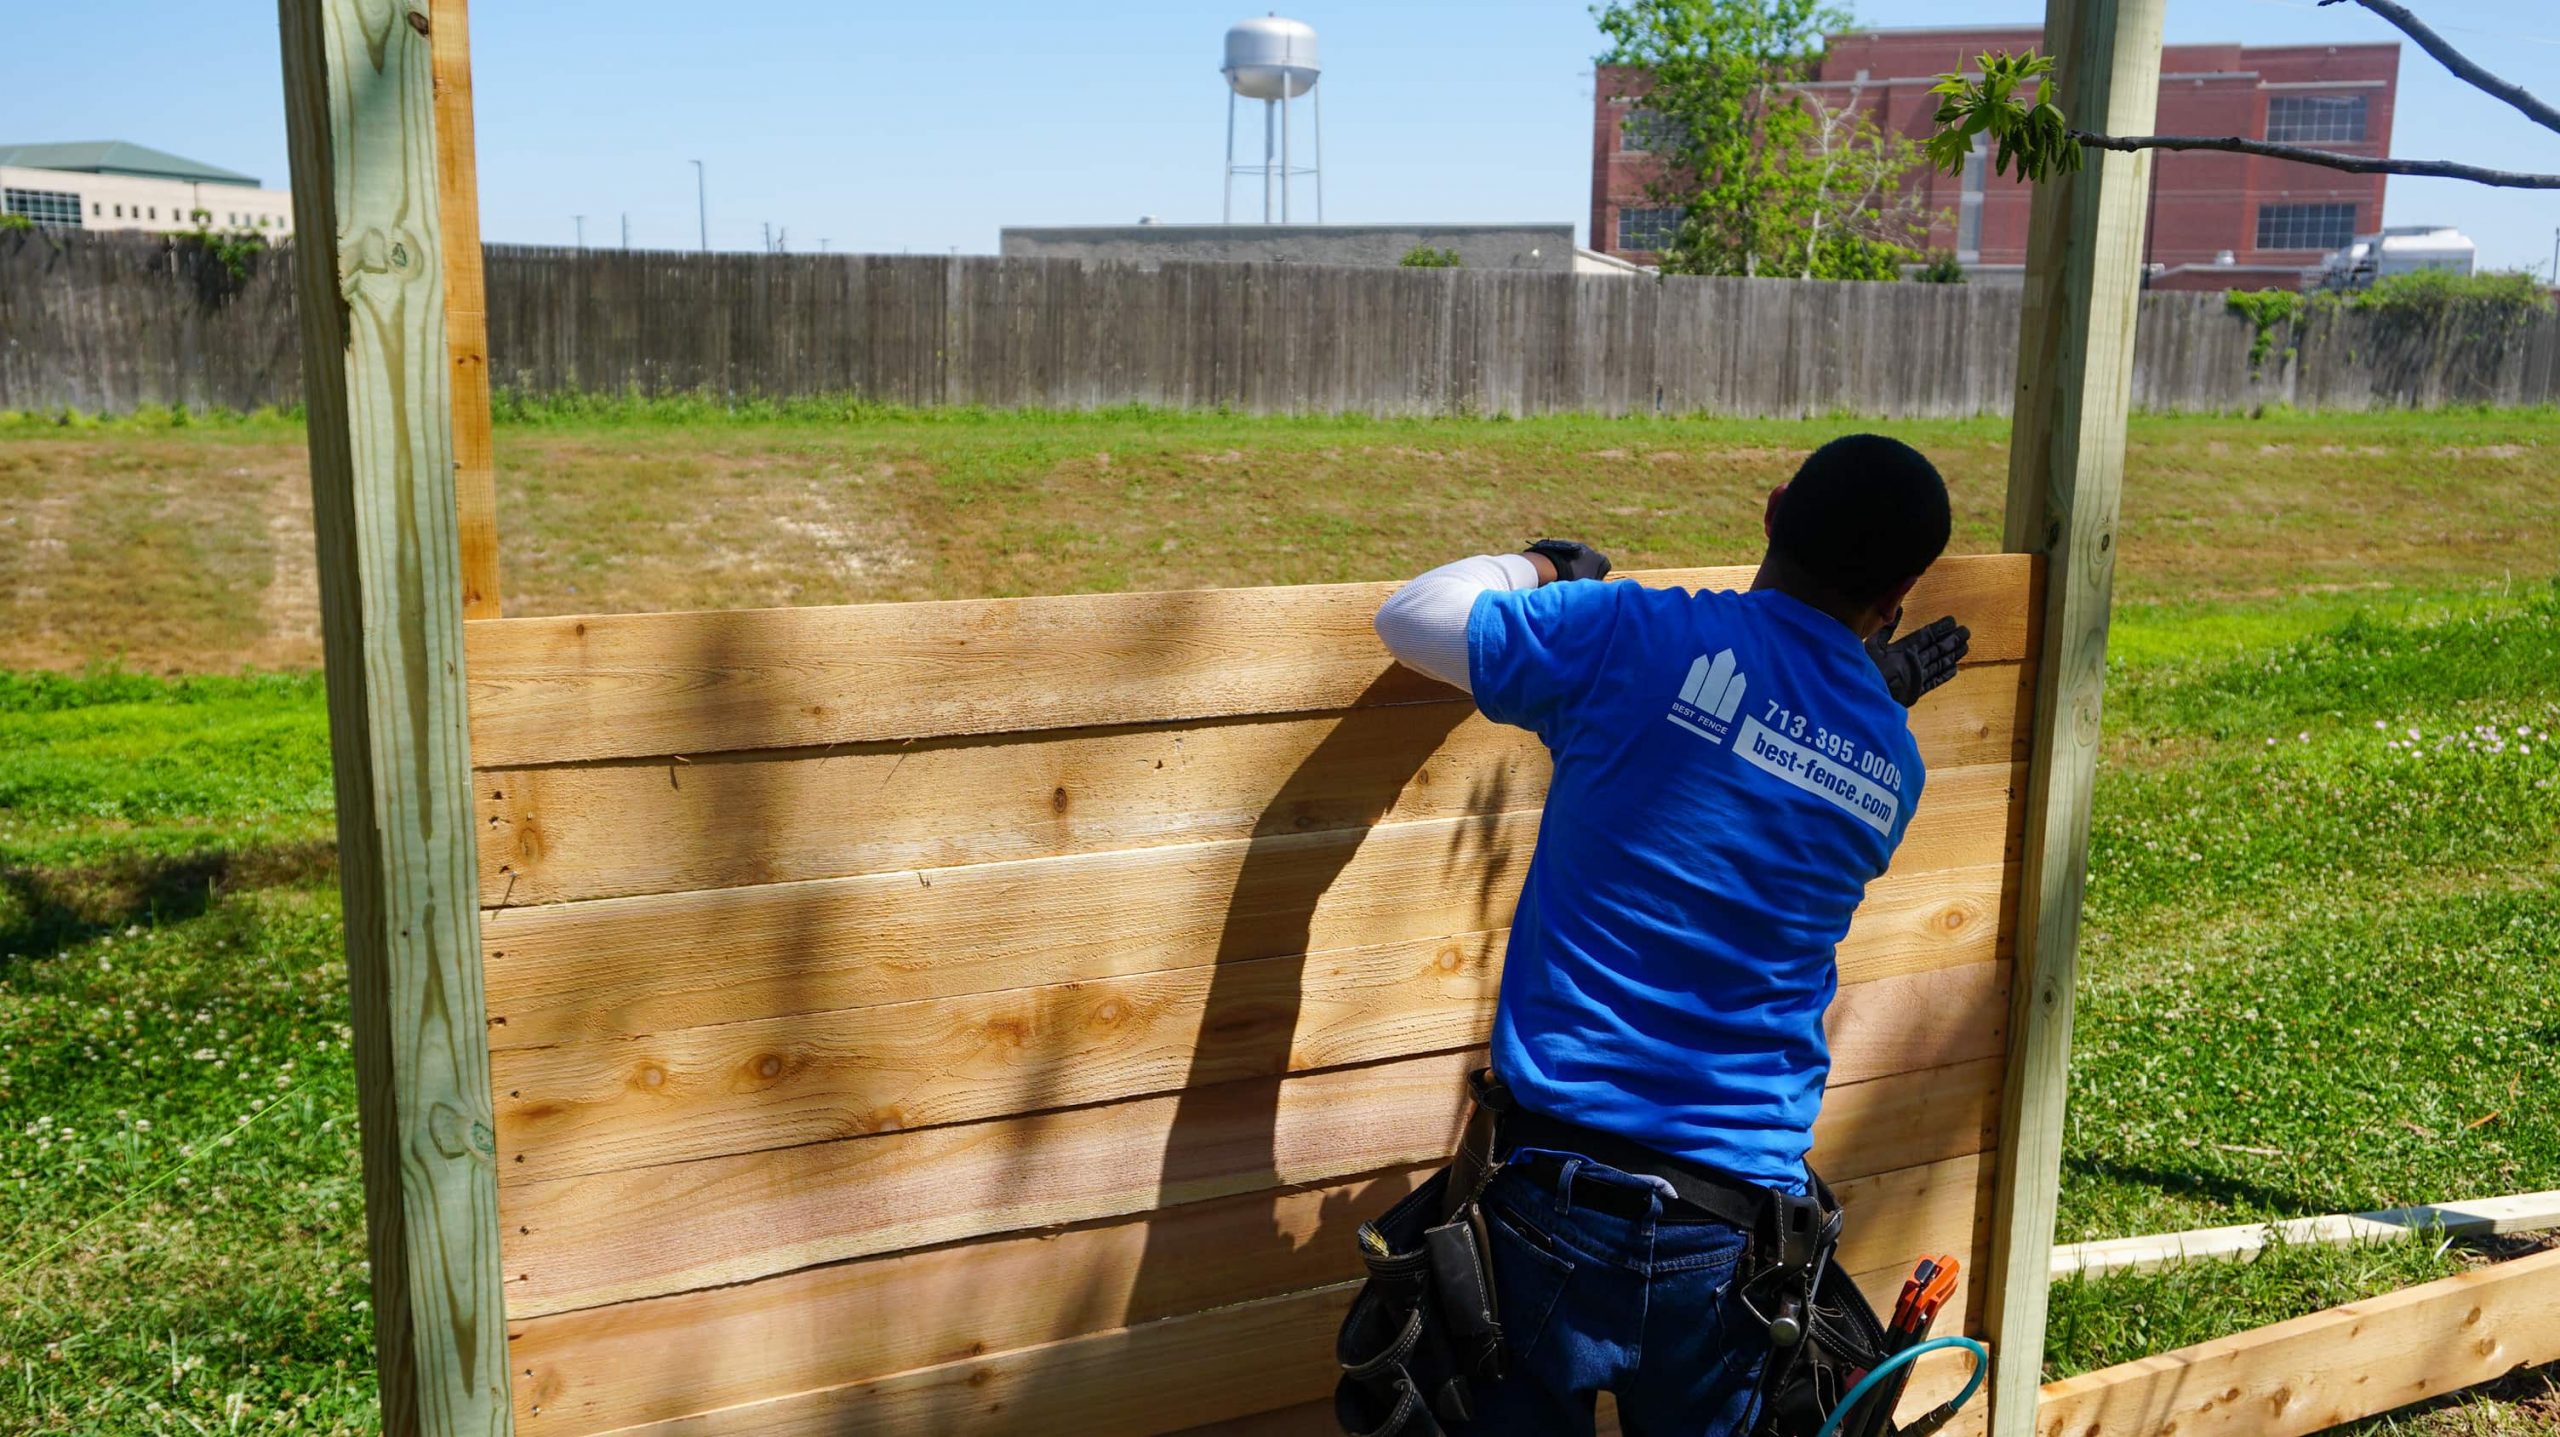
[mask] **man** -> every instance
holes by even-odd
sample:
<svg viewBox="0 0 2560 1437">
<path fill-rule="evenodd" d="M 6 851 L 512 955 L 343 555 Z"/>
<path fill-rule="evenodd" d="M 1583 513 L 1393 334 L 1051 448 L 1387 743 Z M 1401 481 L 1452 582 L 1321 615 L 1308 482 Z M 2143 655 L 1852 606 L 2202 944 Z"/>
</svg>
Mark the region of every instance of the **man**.
<svg viewBox="0 0 2560 1437">
<path fill-rule="evenodd" d="M 1542 825 L 1514 919 L 1494 1032 L 1493 1065 L 1514 1106 L 1504 1119 L 1506 1159 L 1483 1196 L 1508 1372 L 1480 1402 L 1470 1433 L 1590 1434 L 1597 1391 L 1612 1390 L 1630 1437 L 1746 1432 L 1769 1339 L 1767 1316 L 1736 1284 L 1749 1233 L 1730 1217 L 1752 1199 L 1807 1191 L 1805 1159 L 1828 1068 L 1823 1016 L 1838 984 L 1833 954 L 1869 881 L 1884 872 L 1922 794 L 1922 767 L 1906 708 L 1953 672 L 1970 636 L 1950 618 L 1889 644 L 1905 594 L 1945 547 L 1951 525 L 1944 482 L 1923 455 L 1891 438 L 1855 434 L 1823 445 L 1766 502 L 1767 551 L 1749 592 L 1695 593 L 1602 582 L 1609 561 L 1583 544 L 1544 540 L 1525 554 L 1466 559 L 1422 575 L 1391 598 L 1375 619 L 1380 637 L 1405 664 L 1468 690 L 1487 717 L 1537 732 L 1555 759 Z"/>
</svg>

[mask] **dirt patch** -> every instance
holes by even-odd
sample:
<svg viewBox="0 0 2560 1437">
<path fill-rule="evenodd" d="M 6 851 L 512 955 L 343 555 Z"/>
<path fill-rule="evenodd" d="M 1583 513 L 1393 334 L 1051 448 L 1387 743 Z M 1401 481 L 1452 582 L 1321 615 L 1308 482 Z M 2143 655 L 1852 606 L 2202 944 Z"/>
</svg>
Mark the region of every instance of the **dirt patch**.
<svg viewBox="0 0 2560 1437">
<path fill-rule="evenodd" d="M 259 605 L 262 631 L 259 662 L 268 667 L 306 666 L 315 661 L 321 642 L 312 497 L 308 472 L 279 467 L 266 482 L 265 525 L 271 573 Z M 250 470 L 234 469 L 234 476 L 248 478 Z"/>
</svg>

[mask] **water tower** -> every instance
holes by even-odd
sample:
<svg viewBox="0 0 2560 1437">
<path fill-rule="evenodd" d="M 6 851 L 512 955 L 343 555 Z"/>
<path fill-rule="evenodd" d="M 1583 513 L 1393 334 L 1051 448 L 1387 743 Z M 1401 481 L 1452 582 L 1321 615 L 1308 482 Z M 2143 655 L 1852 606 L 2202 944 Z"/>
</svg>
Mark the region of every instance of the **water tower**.
<svg viewBox="0 0 2560 1437">
<path fill-rule="evenodd" d="M 1309 25 L 1273 14 L 1236 23 L 1226 34 L 1223 73 L 1230 87 L 1224 220 L 1233 223 L 1232 186 L 1236 175 L 1260 172 L 1263 182 L 1263 222 L 1290 221 L 1292 179 L 1303 174 L 1315 178 L 1317 223 L 1323 220 L 1321 164 L 1321 98 L 1316 92 L 1319 74 L 1316 34 Z M 1260 166 L 1237 164 L 1234 155 L 1237 99 L 1259 100 L 1264 106 L 1265 152 Z M 1292 163 L 1292 100 L 1309 96 L 1313 105 L 1314 163 L 1302 168 Z M 1276 184 L 1278 202 L 1276 216 L 1273 201 Z"/>
</svg>

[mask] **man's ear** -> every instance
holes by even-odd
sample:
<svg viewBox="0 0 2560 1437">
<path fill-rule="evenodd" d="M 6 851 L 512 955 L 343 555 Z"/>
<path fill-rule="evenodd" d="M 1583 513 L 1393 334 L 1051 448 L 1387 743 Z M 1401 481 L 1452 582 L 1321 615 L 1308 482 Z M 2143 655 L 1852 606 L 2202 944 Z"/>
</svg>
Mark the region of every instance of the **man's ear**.
<svg viewBox="0 0 2560 1437">
<path fill-rule="evenodd" d="M 1770 491 L 1764 506 L 1764 537 L 1774 540 L 1774 519 L 1777 508 L 1788 488 L 1787 482 L 1782 482 Z"/>
<path fill-rule="evenodd" d="M 1917 575 L 1896 587 L 1874 605 L 1874 612 L 1881 623 L 1890 623 L 1901 610 L 1909 592 L 1917 584 Z"/>
</svg>

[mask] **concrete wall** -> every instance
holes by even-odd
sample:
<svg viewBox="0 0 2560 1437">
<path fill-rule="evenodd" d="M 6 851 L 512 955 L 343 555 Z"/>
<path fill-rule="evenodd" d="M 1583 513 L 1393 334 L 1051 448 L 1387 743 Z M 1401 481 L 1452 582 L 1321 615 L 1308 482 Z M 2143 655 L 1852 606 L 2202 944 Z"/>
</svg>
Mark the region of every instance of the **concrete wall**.
<svg viewBox="0 0 2560 1437">
<path fill-rule="evenodd" d="M 492 247 L 486 256 L 491 373 L 498 386 L 533 394 L 589 392 L 733 396 L 856 395 L 890 403 L 1082 409 L 1115 404 L 1394 415 L 1539 413 L 1950 416 L 2005 413 L 2014 390 L 2017 288 L 1177 262 L 1148 266 L 1031 259 L 596 252 Z M 147 403 L 243 408 L 301 401 L 289 249 L 270 253 L 238 279 L 186 242 L 36 233 L 0 234 L 0 409 L 123 411 Z M 2272 402 L 2324 409 L 2560 402 L 2560 321 L 2546 314 L 2505 332 L 2473 333 L 2384 324 L 2365 313 L 2322 314 L 2275 344 L 2260 373 L 2250 372 L 2253 327 L 2212 294 L 2145 295 L 2137 337 L 2134 403 L 2155 410 L 2220 410 Z"/>
<path fill-rule="evenodd" d="M 1008 227 L 1001 232 L 1001 253 L 1006 257 L 1159 264 L 1170 261 L 1282 263 L 1312 265 L 1395 266 L 1416 247 L 1457 250 L 1464 268 L 1570 271 L 1576 244 L 1571 223 L 1550 224 L 1268 225 L 1145 225 L 1065 227 Z"/>
</svg>

